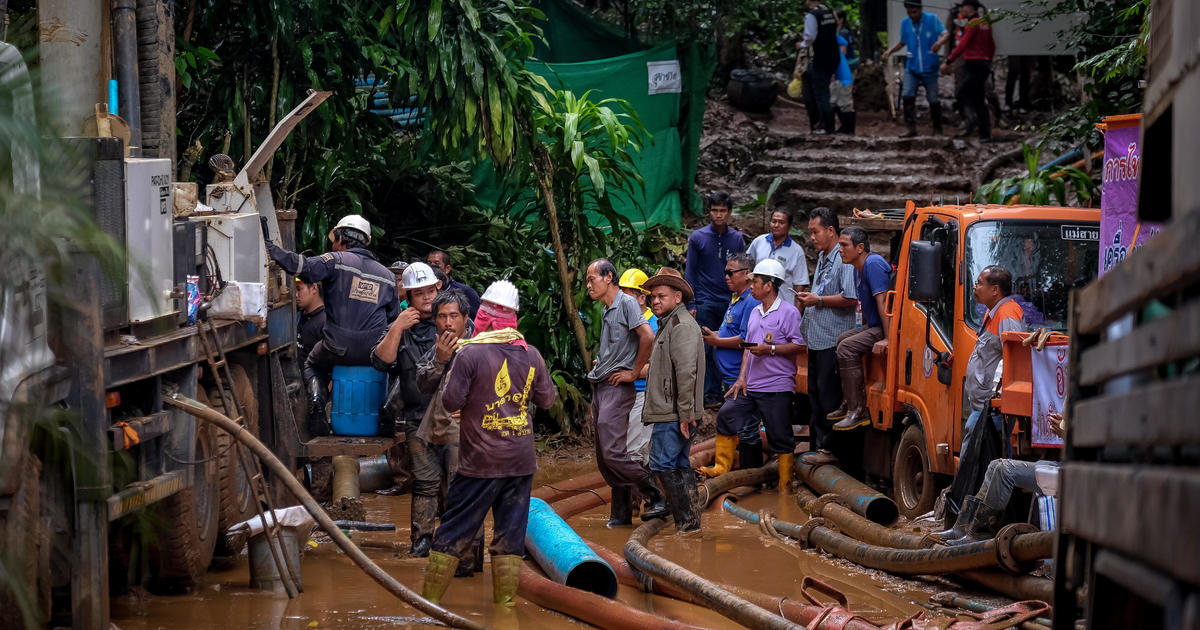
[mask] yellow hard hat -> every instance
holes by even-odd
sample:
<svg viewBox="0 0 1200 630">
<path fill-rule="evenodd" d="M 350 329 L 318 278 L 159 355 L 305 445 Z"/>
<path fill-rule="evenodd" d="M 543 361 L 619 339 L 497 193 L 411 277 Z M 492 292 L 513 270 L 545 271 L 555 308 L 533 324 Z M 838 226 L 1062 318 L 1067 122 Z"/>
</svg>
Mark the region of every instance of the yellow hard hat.
<svg viewBox="0 0 1200 630">
<path fill-rule="evenodd" d="M 636 268 L 630 268 L 623 273 L 618 283 L 620 287 L 634 289 L 641 291 L 646 294 L 651 293 L 641 286 L 641 285 L 648 280 L 647 274 L 641 270 Z"/>
</svg>

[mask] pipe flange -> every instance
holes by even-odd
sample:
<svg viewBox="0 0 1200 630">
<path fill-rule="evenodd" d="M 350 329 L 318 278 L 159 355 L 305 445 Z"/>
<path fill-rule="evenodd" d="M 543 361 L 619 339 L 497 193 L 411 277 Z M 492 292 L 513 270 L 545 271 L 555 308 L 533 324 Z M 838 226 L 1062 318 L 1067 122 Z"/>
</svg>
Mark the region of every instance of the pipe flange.
<svg viewBox="0 0 1200 630">
<path fill-rule="evenodd" d="M 834 493 L 826 493 L 817 498 L 812 504 L 811 509 L 811 514 L 816 517 L 821 517 L 826 506 L 832 503 L 844 507 L 848 507 L 846 500 L 841 495 Z"/>
<path fill-rule="evenodd" d="M 807 549 L 813 546 L 809 539 L 812 531 L 818 527 L 823 527 L 835 532 L 838 531 L 835 524 L 822 518 L 812 518 L 802 524 L 796 536 L 801 547 Z"/>
<path fill-rule="evenodd" d="M 998 564 L 1005 570 L 1015 574 L 1022 574 L 1027 573 L 1037 566 L 1037 561 L 1025 562 L 1019 562 L 1015 557 L 1012 550 L 1012 546 L 1015 538 L 1020 535 L 1038 532 L 1038 528 L 1028 523 L 1013 523 L 1002 528 L 995 537 L 995 547 Z"/>
</svg>

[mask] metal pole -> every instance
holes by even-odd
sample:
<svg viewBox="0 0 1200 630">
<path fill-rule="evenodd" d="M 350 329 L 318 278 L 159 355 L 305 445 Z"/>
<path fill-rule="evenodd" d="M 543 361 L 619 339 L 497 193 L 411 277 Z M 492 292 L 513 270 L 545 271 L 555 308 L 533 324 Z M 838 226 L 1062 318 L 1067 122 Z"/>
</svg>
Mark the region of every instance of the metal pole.
<svg viewBox="0 0 1200 630">
<path fill-rule="evenodd" d="M 63 0 L 38 0 L 39 48 L 43 111 L 39 113 L 59 137 L 80 135 L 85 119 L 93 114 L 95 104 L 105 101 L 101 86 L 102 3 L 93 1 Z"/>
<path fill-rule="evenodd" d="M 133 149 L 131 156 L 139 156 L 142 143 L 142 131 L 137 32 L 136 0 L 113 0 L 111 17 L 118 85 L 120 114 L 130 126 L 130 145 Z"/>
</svg>

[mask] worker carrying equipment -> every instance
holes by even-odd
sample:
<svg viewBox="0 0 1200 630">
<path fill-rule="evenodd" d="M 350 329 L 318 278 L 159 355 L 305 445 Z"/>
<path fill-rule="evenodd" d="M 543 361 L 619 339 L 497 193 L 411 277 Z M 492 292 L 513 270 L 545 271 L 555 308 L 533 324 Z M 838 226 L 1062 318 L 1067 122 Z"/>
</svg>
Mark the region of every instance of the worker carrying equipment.
<svg viewBox="0 0 1200 630">
<path fill-rule="evenodd" d="M 321 282 L 326 316 L 323 338 L 311 348 L 302 371 L 310 396 L 308 429 L 312 436 L 328 434 L 328 426 L 325 411 L 332 369 L 336 365 L 370 365 L 370 351 L 389 324 L 401 311 L 394 275 L 389 269 L 382 265 L 366 247 L 370 240 L 371 226 L 359 215 L 350 215 L 341 219 L 329 234 L 332 251 L 315 257 L 307 257 L 278 247 L 269 239 L 266 217 L 262 218 L 265 244 L 270 258 L 290 275 L 297 275 L 309 282 Z"/>
</svg>

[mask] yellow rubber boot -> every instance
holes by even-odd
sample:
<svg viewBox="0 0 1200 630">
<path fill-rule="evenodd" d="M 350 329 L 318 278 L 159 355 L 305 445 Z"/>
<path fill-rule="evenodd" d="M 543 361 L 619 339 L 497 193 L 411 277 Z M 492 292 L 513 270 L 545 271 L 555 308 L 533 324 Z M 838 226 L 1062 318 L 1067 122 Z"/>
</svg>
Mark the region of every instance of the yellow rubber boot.
<svg viewBox="0 0 1200 630">
<path fill-rule="evenodd" d="M 718 434 L 715 439 L 715 461 L 713 466 L 702 467 L 697 469 L 698 472 L 707 477 L 714 477 L 728 473 L 732 466 L 733 458 L 738 442 L 736 435 L 732 436 L 727 436 Z"/>
<path fill-rule="evenodd" d="M 452 578 L 459 563 L 459 558 L 454 556 L 436 551 L 431 551 L 429 555 L 429 562 L 426 569 L 422 594 L 423 598 L 435 604 L 439 604 Z"/>
<path fill-rule="evenodd" d="M 779 454 L 778 461 L 779 489 L 781 493 L 789 492 L 793 473 L 794 454 L 791 453 Z"/>
<path fill-rule="evenodd" d="M 522 563 L 522 557 L 515 555 L 491 555 L 492 571 L 493 597 L 494 604 L 512 606 L 518 589 L 519 581 L 519 575 Z"/>
</svg>

